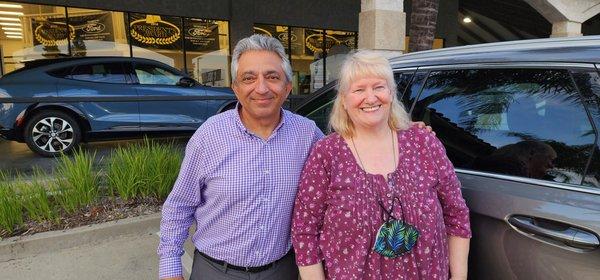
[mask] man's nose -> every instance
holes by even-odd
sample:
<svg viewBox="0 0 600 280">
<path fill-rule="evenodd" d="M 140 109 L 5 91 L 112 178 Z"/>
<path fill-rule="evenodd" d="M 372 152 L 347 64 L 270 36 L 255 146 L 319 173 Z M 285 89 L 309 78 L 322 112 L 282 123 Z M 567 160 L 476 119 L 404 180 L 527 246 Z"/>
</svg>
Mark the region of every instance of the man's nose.
<svg viewBox="0 0 600 280">
<path fill-rule="evenodd" d="M 264 77 L 260 76 L 259 76 L 257 80 L 257 83 L 254 91 L 261 94 L 268 93 L 269 89 L 267 85 L 267 81 Z"/>
</svg>

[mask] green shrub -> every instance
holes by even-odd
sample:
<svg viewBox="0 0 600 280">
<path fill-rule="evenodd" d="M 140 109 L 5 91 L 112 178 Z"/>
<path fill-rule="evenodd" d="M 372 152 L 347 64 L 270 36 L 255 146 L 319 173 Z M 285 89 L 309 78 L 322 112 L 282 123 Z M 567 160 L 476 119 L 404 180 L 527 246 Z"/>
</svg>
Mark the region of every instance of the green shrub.
<svg viewBox="0 0 600 280">
<path fill-rule="evenodd" d="M 174 143 L 162 144 L 144 138 L 143 143 L 124 147 L 119 147 L 114 151 L 108 164 L 106 173 L 109 190 L 112 195 L 117 195 L 125 200 L 129 200 L 138 197 L 149 197 L 164 198 L 169 193 L 178 173 L 182 158 L 182 151 L 175 147 Z"/>
<path fill-rule="evenodd" d="M 95 152 L 91 154 L 82 150 L 76 150 L 71 157 L 67 156 L 60 157 L 56 171 L 56 175 L 57 179 L 55 188 L 52 189 L 56 194 L 55 199 L 62 208 L 69 213 L 73 213 L 83 206 L 89 205 L 96 201 L 99 194 L 99 177 L 98 173 L 94 171 L 94 166 Z"/>
<path fill-rule="evenodd" d="M 20 194 L 22 206 L 25 210 L 27 217 L 33 220 L 40 222 L 47 220 L 50 221 L 56 221 L 58 217 L 54 208 L 50 201 L 50 197 L 47 192 L 52 188 L 46 188 L 47 185 L 52 184 L 47 179 L 43 180 L 48 177 L 41 172 L 37 171 L 31 182 L 26 182 L 20 178 L 13 184 Z"/>
<path fill-rule="evenodd" d="M 0 176 L 0 227 L 9 233 L 12 233 L 16 227 L 21 226 L 23 223 L 22 207 L 18 196 L 14 189 L 12 184 L 8 180 L 5 174 L 3 172 Z"/>
</svg>

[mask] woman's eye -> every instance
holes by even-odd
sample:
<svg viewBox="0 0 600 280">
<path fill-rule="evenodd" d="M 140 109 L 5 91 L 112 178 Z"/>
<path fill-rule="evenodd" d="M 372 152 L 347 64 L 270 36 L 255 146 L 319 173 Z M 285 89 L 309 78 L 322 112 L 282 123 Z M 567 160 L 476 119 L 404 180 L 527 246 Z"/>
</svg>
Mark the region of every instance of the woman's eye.
<svg viewBox="0 0 600 280">
<path fill-rule="evenodd" d="M 355 93 L 361 93 L 365 90 L 361 89 L 356 89 L 351 92 Z"/>
</svg>

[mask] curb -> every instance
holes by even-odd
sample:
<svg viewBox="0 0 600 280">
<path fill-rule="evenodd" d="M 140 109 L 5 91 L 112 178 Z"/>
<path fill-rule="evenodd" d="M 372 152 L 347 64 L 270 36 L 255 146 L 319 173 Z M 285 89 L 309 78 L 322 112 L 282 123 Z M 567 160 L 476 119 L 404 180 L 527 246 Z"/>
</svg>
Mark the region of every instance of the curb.
<svg viewBox="0 0 600 280">
<path fill-rule="evenodd" d="M 80 227 L 72 229 L 57 231 L 45 232 L 29 236 L 19 237 L 13 237 L 0 241 L 0 262 L 5 262 L 10 260 L 19 259 L 47 252 L 71 248 L 76 246 L 94 244 L 113 238 L 125 235 L 138 234 L 152 234 L 158 232 L 160 224 L 161 213 L 153 214 L 129 218 L 98 224 Z"/>
</svg>

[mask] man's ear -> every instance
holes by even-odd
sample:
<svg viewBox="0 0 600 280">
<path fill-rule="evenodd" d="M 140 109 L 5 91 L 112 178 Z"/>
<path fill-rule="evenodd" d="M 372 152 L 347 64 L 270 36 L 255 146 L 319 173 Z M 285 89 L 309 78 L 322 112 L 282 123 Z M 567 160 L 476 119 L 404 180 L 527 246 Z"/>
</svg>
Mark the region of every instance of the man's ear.
<svg viewBox="0 0 600 280">
<path fill-rule="evenodd" d="M 293 87 L 292 84 L 291 80 L 290 83 L 289 81 L 286 85 L 286 90 L 288 97 L 291 93 L 291 91 Z M 286 97 L 287 99 L 287 96 Z"/>
<path fill-rule="evenodd" d="M 237 98 L 238 94 L 239 88 L 238 89 L 237 81 L 231 83 L 231 88 L 236 96 Z"/>
</svg>

